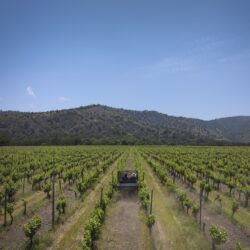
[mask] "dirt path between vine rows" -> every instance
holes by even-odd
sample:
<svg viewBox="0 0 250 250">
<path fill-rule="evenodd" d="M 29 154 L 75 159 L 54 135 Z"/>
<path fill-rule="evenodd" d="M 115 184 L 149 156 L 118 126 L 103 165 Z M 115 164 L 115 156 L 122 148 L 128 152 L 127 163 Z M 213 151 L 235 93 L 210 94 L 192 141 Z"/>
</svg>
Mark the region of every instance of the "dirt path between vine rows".
<svg viewBox="0 0 250 250">
<path fill-rule="evenodd" d="M 108 209 L 105 225 L 103 227 L 101 236 L 99 242 L 97 242 L 97 249 L 102 250 L 108 250 L 112 249 L 119 250 L 123 250 L 127 249 L 132 250 L 142 250 L 151 249 L 148 243 L 147 239 L 144 239 L 143 227 L 145 227 L 145 221 L 142 221 L 142 214 L 140 201 L 139 201 L 137 192 L 133 190 L 122 190 L 117 196 L 110 207 Z"/>
<path fill-rule="evenodd" d="M 141 208 L 141 203 L 138 196 L 138 191 L 134 189 L 124 189 L 117 192 L 109 207 L 107 208 L 107 212 L 104 225 L 103 226 L 100 238 L 96 243 L 96 249 L 101 250 L 108 250 L 112 249 L 119 250 L 148 250 L 152 249 L 151 238 L 149 232 L 149 230 L 146 225 L 146 215 L 145 211 Z M 126 163 L 124 170 L 134 169 L 132 162 L 133 154 L 130 154 Z"/>
</svg>

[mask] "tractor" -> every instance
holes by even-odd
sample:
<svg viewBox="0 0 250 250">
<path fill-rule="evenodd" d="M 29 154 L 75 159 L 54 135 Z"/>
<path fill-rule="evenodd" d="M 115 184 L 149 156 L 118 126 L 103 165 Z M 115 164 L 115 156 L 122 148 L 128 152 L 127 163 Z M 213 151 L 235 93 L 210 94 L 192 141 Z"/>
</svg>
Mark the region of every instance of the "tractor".
<svg viewBox="0 0 250 250">
<path fill-rule="evenodd" d="M 118 184 L 118 188 L 122 189 L 125 188 L 133 188 L 137 189 L 138 187 L 138 172 L 135 170 L 125 170 L 121 171 L 118 171 L 117 176 Z"/>
</svg>

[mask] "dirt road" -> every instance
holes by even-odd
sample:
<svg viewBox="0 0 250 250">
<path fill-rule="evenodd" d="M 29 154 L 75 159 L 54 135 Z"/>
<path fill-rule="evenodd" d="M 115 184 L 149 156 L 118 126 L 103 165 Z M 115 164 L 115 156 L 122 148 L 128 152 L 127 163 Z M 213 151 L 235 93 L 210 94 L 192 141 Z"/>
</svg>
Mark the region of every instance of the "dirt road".
<svg viewBox="0 0 250 250">
<path fill-rule="evenodd" d="M 107 213 L 100 238 L 96 243 L 96 248 L 100 250 L 108 250 L 112 249 L 119 250 L 147 250 L 152 249 L 152 242 L 149 230 L 146 224 L 146 213 L 141 206 L 141 203 L 139 199 L 137 190 L 119 190 L 116 194 L 112 202 L 107 209 Z M 133 154 L 131 151 L 130 154 L 125 165 L 124 170 L 134 169 L 133 162 Z"/>
<path fill-rule="evenodd" d="M 102 233 L 100 239 L 97 243 L 97 249 L 106 250 L 112 249 L 121 250 L 129 249 L 132 250 L 140 250 L 152 249 L 150 241 L 149 231 L 146 227 L 146 224 L 144 219 L 145 213 L 142 209 L 138 196 L 137 191 L 129 190 L 123 190 L 117 194 L 113 203 L 108 209 L 105 225 L 103 226 Z"/>
</svg>

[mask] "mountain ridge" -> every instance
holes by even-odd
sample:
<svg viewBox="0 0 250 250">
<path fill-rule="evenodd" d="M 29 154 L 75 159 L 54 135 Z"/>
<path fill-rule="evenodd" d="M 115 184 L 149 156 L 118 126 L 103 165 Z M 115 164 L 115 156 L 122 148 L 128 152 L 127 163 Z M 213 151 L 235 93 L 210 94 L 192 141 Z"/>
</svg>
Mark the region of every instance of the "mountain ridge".
<svg viewBox="0 0 250 250">
<path fill-rule="evenodd" d="M 241 116 L 217 118 L 212 120 L 205 120 L 194 118 L 179 117 L 166 114 L 152 110 L 137 111 L 120 108 L 115 108 L 98 104 L 94 104 L 86 106 L 81 106 L 76 108 L 39 112 L 0 111 L 0 145 L 36 145 L 47 144 L 51 145 L 64 144 L 163 144 L 203 145 L 246 144 L 250 144 L 250 116 Z"/>
</svg>

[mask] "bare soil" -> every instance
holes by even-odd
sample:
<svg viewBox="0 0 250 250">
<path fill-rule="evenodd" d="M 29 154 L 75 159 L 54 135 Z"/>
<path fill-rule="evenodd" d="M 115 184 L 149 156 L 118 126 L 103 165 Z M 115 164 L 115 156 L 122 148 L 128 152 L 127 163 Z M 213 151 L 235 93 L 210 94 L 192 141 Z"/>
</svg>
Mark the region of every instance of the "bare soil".
<svg viewBox="0 0 250 250">
<path fill-rule="evenodd" d="M 38 235 L 51 231 L 52 227 L 52 208 L 51 199 L 44 198 L 42 199 L 38 199 L 38 202 L 41 202 L 41 207 L 39 207 L 32 212 L 33 213 L 29 212 L 29 202 L 27 205 L 27 216 L 22 216 L 15 221 L 15 218 L 12 225 L 9 225 L 2 229 L 0 233 L 0 249 L 8 250 L 19 249 L 24 249 L 26 245 L 28 245 L 29 240 L 27 238 L 24 234 L 23 229 L 23 225 L 28 222 L 33 215 L 36 214 L 40 215 L 42 219 L 42 223 L 41 227 L 38 232 Z M 76 204 L 74 191 L 73 193 L 70 185 L 66 184 L 64 190 L 64 194 L 67 200 L 67 205 L 66 210 L 72 209 Z M 55 201 L 60 193 L 58 185 L 56 185 L 55 196 Z M 105 175 L 100 178 L 104 180 L 108 179 Z M 45 197 L 46 196 L 43 192 L 39 192 L 41 196 Z M 65 223 L 62 227 L 61 225 L 62 231 L 66 227 Z M 96 194 L 94 193 L 90 198 L 95 198 Z M 55 211 L 56 217 L 56 221 L 58 218 L 57 211 Z M 61 234 L 58 235 L 58 240 L 61 239 Z M 77 211 L 74 215 L 78 215 Z M 89 194 L 89 192 L 86 193 Z"/>
<path fill-rule="evenodd" d="M 34 214 L 34 213 L 29 213 L 29 206 L 27 209 L 27 215 L 23 217 L 16 222 L 14 221 L 12 225 L 8 225 L 0 234 L 0 249 L 20 249 L 25 246 L 25 242 L 29 242 L 23 231 L 23 225 L 28 222 L 28 221 Z M 51 199 L 46 199 L 42 204 L 42 206 L 35 211 L 35 214 L 38 214 L 41 216 L 42 220 L 42 224 L 40 229 L 39 230 L 39 234 L 49 231 L 52 227 L 52 216 Z M 74 201 L 74 194 L 73 192 L 66 189 L 64 193 L 68 202 L 68 204 L 72 204 Z M 55 199 L 59 196 L 59 192 L 58 190 L 55 194 Z M 57 210 L 55 213 L 57 214 Z"/>
<path fill-rule="evenodd" d="M 111 204 L 108 206 L 105 219 L 100 238 L 96 243 L 95 248 L 99 250 L 108 250 L 112 249 L 119 250 L 148 250 L 153 249 L 152 240 L 149 229 L 146 225 L 146 214 L 141 205 L 138 195 L 138 190 L 132 189 L 126 189 L 118 191 L 113 199 Z M 124 169 L 129 170 L 134 169 L 133 162 L 133 154 L 130 150 L 130 153 L 127 159 Z"/>
<path fill-rule="evenodd" d="M 152 249 L 150 245 L 148 245 L 147 241 L 143 232 L 143 225 L 145 228 L 145 221 L 142 221 L 142 217 L 140 213 L 141 209 L 141 205 L 138 196 L 138 192 L 134 190 L 121 190 L 115 198 L 115 200 L 109 208 L 107 214 L 105 223 L 103 227 L 102 232 L 100 239 L 97 243 L 96 249 L 103 250 L 111 250 L 109 249 L 124 250 L 128 249 L 131 250 L 139 250 Z"/>
<path fill-rule="evenodd" d="M 99 196 L 101 188 L 106 186 L 110 181 L 112 177 L 111 173 L 115 168 L 117 164 L 117 160 L 113 165 L 109 167 L 106 173 L 101 178 L 98 184 L 92 189 L 87 192 L 83 202 L 83 206 L 80 208 L 65 221 L 63 226 L 59 227 L 53 236 L 53 245 L 47 249 L 50 249 L 77 249 L 80 245 L 83 238 L 84 227 L 89 218 L 92 211 Z"/>
<path fill-rule="evenodd" d="M 208 202 L 203 201 L 202 218 L 202 222 L 206 223 L 205 224 L 205 232 L 206 237 L 210 240 L 209 231 L 209 227 L 214 224 L 225 229 L 227 231 L 228 235 L 228 241 L 224 244 L 218 247 L 218 249 L 225 250 L 234 250 L 237 242 L 240 242 L 242 246 L 248 249 L 250 249 L 250 235 L 241 230 L 240 226 L 236 223 L 233 223 L 230 219 L 226 217 L 220 212 L 219 207 L 218 209 L 212 208 L 210 207 Z M 198 204 L 199 204 L 199 195 L 195 190 L 191 190 L 191 189 L 187 187 L 187 185 L 180 180 L 177 180 L 177 184 L 181 187 L 187 192 L 189 197 Z"/>
</svg>

